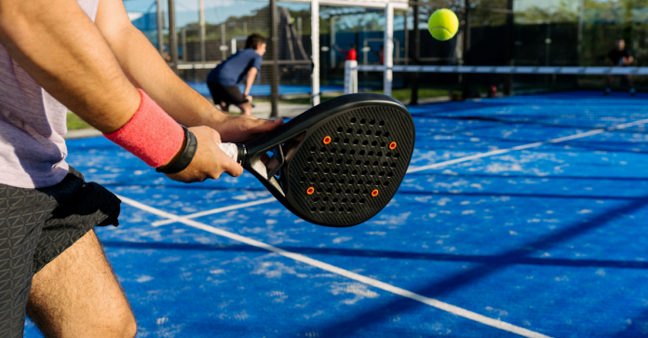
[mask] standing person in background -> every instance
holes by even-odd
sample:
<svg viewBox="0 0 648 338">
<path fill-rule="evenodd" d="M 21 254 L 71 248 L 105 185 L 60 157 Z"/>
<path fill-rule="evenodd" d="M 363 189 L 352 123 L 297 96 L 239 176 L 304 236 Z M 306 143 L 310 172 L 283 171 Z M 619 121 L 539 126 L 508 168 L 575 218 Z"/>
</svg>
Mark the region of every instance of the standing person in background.
<svg viewBox="0 0 648 338">
<path fill-rule="evenodd" d="M 339 48 L 337 45 L 335 46 L 336 50 L 346 55 L 344 62 L 345 61 L 356 61 L 357 59 L 357 54 L 356 45 L 354 44 L 352 44 L 350 49 L 347 51 Z"/>
<path fill-rule="evenodd" d="M 379 60 L 379 65 L 384 65 L 384 45 L 381 45 L 379 51 L 377 52 L 372 49 L 371 50 L 372 53 L 378 56 Z"/>
<path fill-rule="evenodd" d="M 229 106 L 233 104 L 240 108 L 243 115 L 251 115 L 252 107 L 252 97 L 249 93 L 257 74 L 261 69 L 262 56 L 266 53 L 266 41 L 260 34 L 252 34 L 247 39 L 245 49 L 236 53 L 220 64 L 208 74 L 207 80 L 207 84 L 212 95 L 214 103 L 224 112 L 229 112 Z M 237 84 L 245 79 L 245 89 L 242 95 Z"/>
<path fill-rule="evenodd" d="M 625 41 L 622 39 L 616 41 L 615 48 L 611 50 L 608 54 L 607 59 L 609 65 L 613 67 L 624 67 L 628 66 L 633 63 L 634 59 L 630 54 L 625 48 Z M 635 94 L 635 90 L 633 85 L 632 76 L 629 74 L 624 75 L 630 87 L 630 93 L 633 97 Z M 611 92 L 611 88 L 612 74 L 607 76 L 606 84 L 605 95 L 609 95 Z"/>
</svg>

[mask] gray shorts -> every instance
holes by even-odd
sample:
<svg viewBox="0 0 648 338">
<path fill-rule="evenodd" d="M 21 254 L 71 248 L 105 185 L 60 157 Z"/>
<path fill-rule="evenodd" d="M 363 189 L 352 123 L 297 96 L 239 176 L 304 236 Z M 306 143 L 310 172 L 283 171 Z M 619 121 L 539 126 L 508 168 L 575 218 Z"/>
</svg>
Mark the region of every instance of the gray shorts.
<svg viewBox="0 0 648 338">
<path fill-rule="evenodd" d="M 121 202 L 115 195 L 96 183 L 86 183 L 82 174 L 71 167 L 69 174 L 58 184 L 51 187 L 35 189 L 19 188 L 0 184 L 0 337 L 23 337 L 25 313 L 33 275 L 82 237 L 95 226 L 117 225 Z"/>
</svg>

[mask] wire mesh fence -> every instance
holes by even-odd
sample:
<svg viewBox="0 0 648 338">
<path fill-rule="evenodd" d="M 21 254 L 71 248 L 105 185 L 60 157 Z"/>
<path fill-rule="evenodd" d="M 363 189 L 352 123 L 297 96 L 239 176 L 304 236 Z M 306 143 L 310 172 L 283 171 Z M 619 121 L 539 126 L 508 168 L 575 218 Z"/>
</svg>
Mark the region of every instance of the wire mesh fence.
<svg viewBox="0 0 648 338">
<path fill-rule="evenodd" d="M 255 82 L 257 84 L 270 84 L 272 80 L 272 51 L 275 47 L 271 38 L 271 7 L 269 1 L 244 0 L 195 0 L 191 1 L 176 1 L 175 5 L 176 34 L 178 43 L 179 75 L 187 81 L 205 81 L 208 73 L 218 64 L 244 48 L 246 39 L 251 34 L 256 33 L 266 37 L 268 51 L 264 57 L 261 70 Z M 280 3 L 278 5 L 278 44 L 279 82 L 306 86 L 310 85 L 311 69 L 310 60 L 311 41 L 310 37 L 311 17 L 309 4 Z M 147 36 L 153 45 L 160 47 L 164 57 L 170 62 L 169 38 L 168 5 L 167 1 L 135 0 L 126 0 L 125 4 L 133 24 Z M 163 20 L 158 24 L 158 14 Z M 159 35 L 158 26 L 162 28 Z"/>
<path fill-rule="evenodd" d="M 618 39 L 625 39 L 627 49 L 634 59 L 631 66 L 645 65 L 648 48 L 648 12 L 642 3 L 619 0 L 604 2 L 585 0 L 541 1 L 521 0 L 418 0 L 409 2 L 409 10 L 396 10 L 394 18 L 394 65 L 484 65 L 543 66 L 609 66 L 608 54 Z M 200 0 L 175 0 L 179 58 L 181 63 L 215 65 L 244 47 L 244 37 L 252 33 L 259 33 L 267 37 L 271 36 L 271 14 L 270 1 L 243 0 L 204 0 L 202 19 Z M 343 64 L 346 54 L 354 44 L 359 65 L 380 65 L 384 59 L 383 47 L 385 24 L 385 10 L 360 7 L 320 5 L 319 37 L 320 78 L 322 85 L 343 86 Z M 471 91 L 493 85 L 501 92 L 509 93 L 513 88 L 532 87 L 555 88 L 569 86 L 584 88 L 601 89 L 608 84 L 605 76 L 572 77 L 550 76 L 528 78 L 523 75 L 505 75 L 484 79 L 482 75 L 444 74 L 409 74 L 399 73 L 394 75 L 393 88 L 410 89 L 442 88 L 450 90 Z M 310 3 L 278 2 L 279 83 L 308 85 L 310 81 L 311 40 Z M 166 0 L 125 0 L 125 5 L 134 24 L 165 54 L 169 54 L 168 9 Z M 460 21 L 460 28 L 455 38 L 445 42 L 435 41 L 427 31 L 427 19 L 438 8 L 450 8 L 456 12 Z M 360 88 L 380 90 L 383 85 L 381 74 L 362 72 L 358 75 Z M 268 40 L 270 53 L 266 54 L 257 84 L 272 83 L 271 60 L 272 41 Z M 206 77 L 209 67 L 189 67 L 180 71 L 180 75 L 187 80 L 200 81 Z M 637 77 L 633 84 L 640 89 L 648 87 L 647 77 Z M 611 85 L 622 87 L 629 84 L 615 80 Z M 159 36 L 158 25 L 163 28 Z"/>
</svg>

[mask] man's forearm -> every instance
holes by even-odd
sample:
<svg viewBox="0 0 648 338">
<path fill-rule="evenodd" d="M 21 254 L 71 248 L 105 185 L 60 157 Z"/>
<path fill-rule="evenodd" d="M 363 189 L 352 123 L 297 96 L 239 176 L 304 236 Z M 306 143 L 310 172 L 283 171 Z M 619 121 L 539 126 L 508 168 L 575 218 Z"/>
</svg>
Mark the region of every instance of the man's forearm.
<svg viewBox="0 0 648 338">
<path fill-rule="evenodd" d="M 74 0 L 40 0 L 18 1 L 0 0 L 0 42 L 27 73 L 50 94 L 89 123 L 103 132 L 109 133 L 118 129 L 128 121 L 139 107 L 140 95 L 124 74 L 98 29 Z"/>
<path fill-rule="evenodd" d="M 245 88 L 244 93 L 245 96 L 248 96 L 251 88 L 255 80 L 257 73 L 257 69 L 253 67 L 248 71 L 247 75 Z"/>
<path fill-rule="evenodd" d="M 131 82 L 143 90 L 171 116 L 180 123 L 187 126 L 213 125 L 222 115 L 212 104 L 201 95 L 190 87 L 173 72 L 144 35 L 133 26 L 127 26 L 122 31 L 119 38 L 107 39 L 121 66 Z"/>
</svg>

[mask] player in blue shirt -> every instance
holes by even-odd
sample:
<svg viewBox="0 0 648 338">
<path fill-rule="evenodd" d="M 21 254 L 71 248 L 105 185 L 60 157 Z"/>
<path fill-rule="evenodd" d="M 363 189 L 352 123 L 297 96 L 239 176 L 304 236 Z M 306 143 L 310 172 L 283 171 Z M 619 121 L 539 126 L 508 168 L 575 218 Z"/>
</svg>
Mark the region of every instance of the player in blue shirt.
<svg viewBox="0 0 648 338">
<path fill-rule="evenodd" d="M 227 59 L 210 72 L 207 78 L 207 84 L 212 95 L 215 104 L 224 112 L 228 112 L 231 104 L 235 105 L 241 109 L 243 115 L 251 115 L 252 106 L 251 102 L 252 98 L 249 94 L 250 90 L 258 72 L 260 71 L 262 58 L 266 51 L 266 41 L 260 34 L 252 34 L 247 39 L 245 49 L 238 52 Z M 238 83 L 245 79 L 245 89 L 243 95 L 240 91 Z"/>
</svg>

